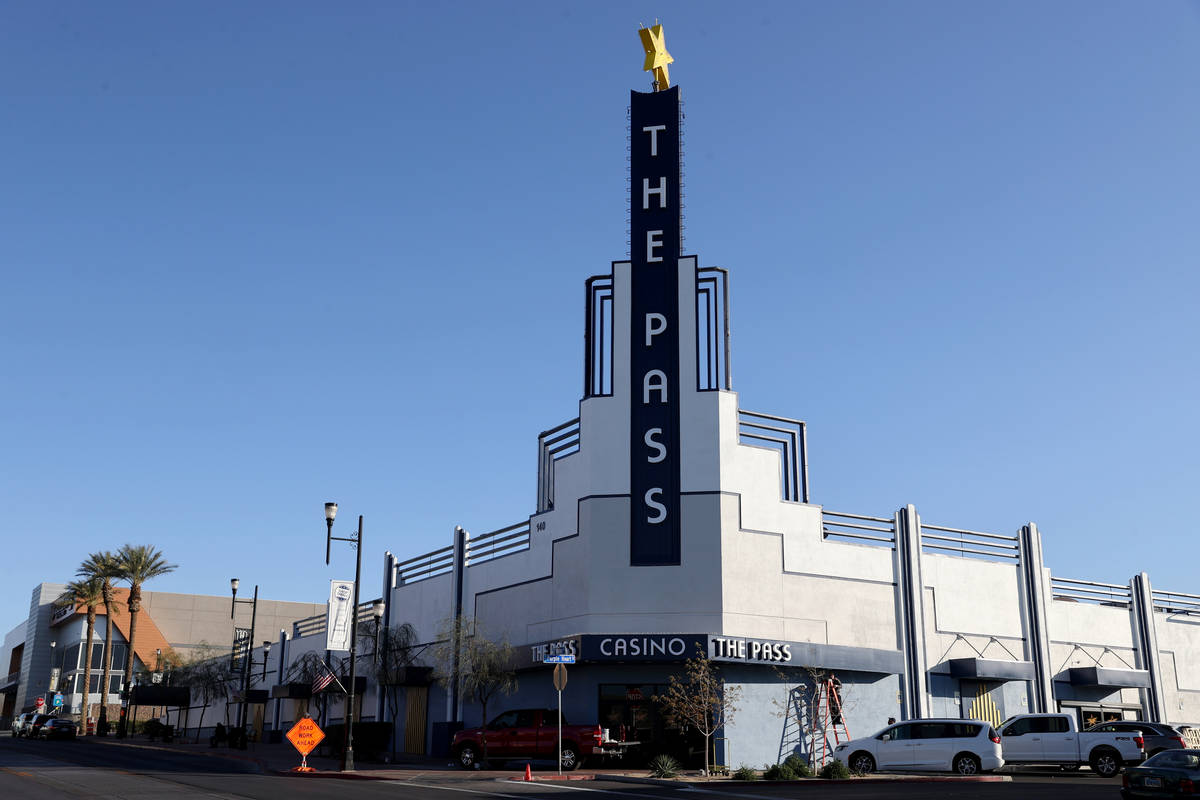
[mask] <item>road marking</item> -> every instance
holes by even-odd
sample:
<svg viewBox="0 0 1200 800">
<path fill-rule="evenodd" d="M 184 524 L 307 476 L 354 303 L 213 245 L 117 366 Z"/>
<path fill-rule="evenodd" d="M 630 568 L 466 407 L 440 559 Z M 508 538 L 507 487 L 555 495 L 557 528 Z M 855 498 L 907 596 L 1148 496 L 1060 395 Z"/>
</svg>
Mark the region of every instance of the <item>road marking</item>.
<svg viewBox="0 0 1200 800">
<path fill-rule="evenodd" d="M 566 782 L 554 781 L 533 781 L 528 783 L 522 782 L 523 785 L 547 789 L 564 790 L 618 795 L 624 797 L 637 797 L 650 798 L 654 800 L 661 800 L 664 794 L 647 794 L 632 791 L 628 792 L 579 786 L 566 785 Z M 684 785 L 679 787 L 667 786 L 661 787 L 667 791 L 700 791 Z M 757 797 L 752 795 L 743 795 L 747 797 Z M 602 777 L 595 780 L 603 780 Z"/>
<path fill-rule="evenodd" d="M 452 787 L 434 784 L 425 784 L 401 780 L 394 782 L 402 785 L 423 788 L 485 795 L 495 797 L 512 798 L 515 800 L 522 800 L 520 795 L 506 794 L 497 792 L 476 790 L 459 787 Z"/>
<path fill-rule="evenodd" d="M 700 786 L 685 784 L 677 786 L 661 786 L 665 791 L 686 792 L 693 793 L 719 795 L 724 797 L 743 798 L 750 800 L 778 800 L 776 796 L 733 792 L 722 790 L 707 789 Z M 662 800 L 663 794 L 650 794 L 591 788 L 580 786 L 554 785 L 560 782 L 544 781 L 546 782 L 533 782 L 528 785 L 537 785 L 543 788 L 550 788 L 619 795 L 623 797 L 642 797 L 654 800 Z M 595 780 L 604 780 L 601 776 Z"/>
</svg>

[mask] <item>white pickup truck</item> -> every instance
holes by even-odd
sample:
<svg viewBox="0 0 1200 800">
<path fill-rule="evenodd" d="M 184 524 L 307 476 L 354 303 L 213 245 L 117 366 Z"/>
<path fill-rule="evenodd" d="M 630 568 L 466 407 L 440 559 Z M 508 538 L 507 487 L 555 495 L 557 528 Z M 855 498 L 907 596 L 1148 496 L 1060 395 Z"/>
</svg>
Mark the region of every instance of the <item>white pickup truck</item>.
<svg viewBox="0 0 1200 800">
<path fill-rule="evenodd" d="M 1142 736 L 1131 732 L 1109 733 L 1091 733 L 1078 731 L 1074 716 L 1066 714 L 1031 714 L 1014 716 L 1004 722 L 1000 729 L 1003 758 L 1006 764 L 1045 765 L 1059 765 L 1068 770 L 1087 764 L 1101 777 L 1110 777 L 1117 774 L 1123 765 L 1139 763 L 1145 759 L 1144 742 Z"/>
</svg>

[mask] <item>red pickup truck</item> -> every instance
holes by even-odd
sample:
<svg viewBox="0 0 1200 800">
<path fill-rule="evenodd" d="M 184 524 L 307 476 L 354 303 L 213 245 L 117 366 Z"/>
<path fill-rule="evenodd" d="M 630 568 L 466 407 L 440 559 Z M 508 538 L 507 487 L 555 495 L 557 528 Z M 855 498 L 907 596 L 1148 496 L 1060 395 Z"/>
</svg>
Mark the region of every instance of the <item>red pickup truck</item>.
<svg viewBox="0 0 1200 800">
<path fill-rule="evenodd" d="M 501 761 L 513 759 L 555 759 L 558 751 L 558 711 L 551 709 L 525 709 L 504 712 L 495 718 L 484 728 L 464 729 L 455 735 L 452 742 L 452 751 L 458 765 L 465 769 L 484 767 L 484 738 L 486 733 L 486 752 L 488 761 Z M 575 770 L 588 758 L 594 756 L 620 757 L 634 743 L 611 741 L 599 725 L 569 725 L 564 717 L 562 724 L 562 769 Z"/>
</svg>

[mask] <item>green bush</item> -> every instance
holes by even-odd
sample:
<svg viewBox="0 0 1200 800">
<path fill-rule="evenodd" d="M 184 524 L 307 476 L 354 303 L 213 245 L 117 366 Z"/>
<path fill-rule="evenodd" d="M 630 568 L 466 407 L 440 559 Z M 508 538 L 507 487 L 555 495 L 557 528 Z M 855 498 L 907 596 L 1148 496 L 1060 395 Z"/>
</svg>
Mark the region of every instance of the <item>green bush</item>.
<svg viewBox="0 0 1200 800">
<path fill-rule="evenodd" d="M 797 780 L 801 777 L 786 763 L 768 766 L 763 775 L 763 779 L 771 781 L 790 781 Z"/>
<path fill-rule="evenodd" d="M 811 777 L 812 771 L 807 761 L 797 754 L 791 754 L 783 763 L 790 768 L 795 773 L 797 777 L 804 778 Z"/>
<path fill-rule="evenodd" d="M 661 754 L 653 758 L 650 762 L 650 769 L 653 775 L 658 778 L 669 778 L 676 777 L 679 772 L 680 766 L 679 762 L 669 755 Z"/>
<path fill-rule="evenodd" d="M 732 777 L 737 780 L 746 781 L 754 781 L 759 779 L 758 771 L 746 765 L 742 765 L 734 772 Z"/>
<path fill-rule="evenodd" d="M 835 759 L 822 766 L 819 772 L 820 777 L 826 779 L 844 780 L 851 777 L 851 773 L 844 763 L 839 759 Z"/>
</svg>

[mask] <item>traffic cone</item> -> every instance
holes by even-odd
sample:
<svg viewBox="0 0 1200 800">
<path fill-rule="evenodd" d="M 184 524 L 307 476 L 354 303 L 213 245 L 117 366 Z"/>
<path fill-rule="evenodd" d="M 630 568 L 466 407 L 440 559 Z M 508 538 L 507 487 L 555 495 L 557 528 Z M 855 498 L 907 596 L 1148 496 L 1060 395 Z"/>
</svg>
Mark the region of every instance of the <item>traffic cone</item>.
<svg viewBox="0 0 1200 800">
<path fill-rule="evenodd" d="M 527 763 L 525 769 L 524 781 L 532 781 L 531 767 L 529 763 Z"/>
</svg>

